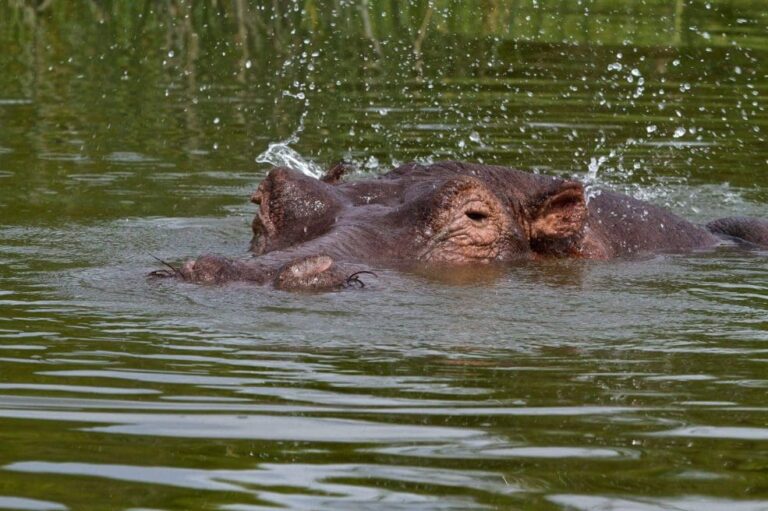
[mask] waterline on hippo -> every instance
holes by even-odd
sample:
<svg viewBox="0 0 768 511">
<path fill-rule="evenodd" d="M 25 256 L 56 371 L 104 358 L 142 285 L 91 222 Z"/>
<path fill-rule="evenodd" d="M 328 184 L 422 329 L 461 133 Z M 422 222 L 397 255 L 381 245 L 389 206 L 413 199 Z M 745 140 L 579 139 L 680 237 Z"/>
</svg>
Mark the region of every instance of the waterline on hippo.
<svg viewBox="0 0 768 511">
<path fill-rule="evenodd" d="M 751 218 L 724 218 L 700 227 L 662 208 L 619 193 L 600 191 L 587 200 L 582 182 L 524 172 L 503 167 L 447 161 L 430 165 L 407 163 L 376 179 L 343 182 L 344 166 L 336 166 L 319 180 L 283 166 L 272 169 L 250 198 L 260 208 L 252 223 L 251 256 L 235 259 L 207 254 L 173 269 L 153 272 L 153 276 L 170 276 L 197 283 L 220 284 L 233 281 L 245 281 L 291 291 L 301 290 L 322 291 L 365 286 L 361 276 L 376 277 L 371 268 L 446 270 L 497 267 L 518 262 L 554 258 L 609 259 L 657 253 L 679 253 L 711 248 L 735 240 L 748 245 L 768 247 L 768 221 Z"/>
</svg>

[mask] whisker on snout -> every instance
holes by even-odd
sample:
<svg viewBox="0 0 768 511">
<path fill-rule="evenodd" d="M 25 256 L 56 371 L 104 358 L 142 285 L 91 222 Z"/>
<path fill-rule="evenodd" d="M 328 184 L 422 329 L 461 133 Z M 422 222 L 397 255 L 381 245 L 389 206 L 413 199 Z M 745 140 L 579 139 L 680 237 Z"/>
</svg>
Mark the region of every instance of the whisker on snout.
<svg viewBox="0 0 768 511">
<path fill-rule="evenodd" d="M 181 277 L 182 275 L 180 270 L 169 263 L 163 260 L 152 254 L 148 255 L 169 269 L 160 270 L 156 270 L 149 273 L 149 276 L 154 277 L 164 278 L 175 277 Z"/>
<path fill-rule="evenodd" d="M 350 287 L 354 284 L 359 286 L 359 288 L 365 288 L 365 283 L 361 280 L 360 280 L 359 276 L 365 274 L 371 275 L 378 278 L 378 275 L 371 271 L 363 270 L 354 273 L 348 276 L 343 287 L 346 288 Z"/>
</svg>

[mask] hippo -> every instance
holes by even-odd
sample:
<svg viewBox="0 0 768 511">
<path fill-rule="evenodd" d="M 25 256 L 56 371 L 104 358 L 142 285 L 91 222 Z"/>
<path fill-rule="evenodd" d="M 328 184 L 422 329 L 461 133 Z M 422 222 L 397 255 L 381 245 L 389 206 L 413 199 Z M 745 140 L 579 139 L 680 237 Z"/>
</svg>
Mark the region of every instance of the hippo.
<svg viewBox="0 0 768 511">
<path fill-rule="evenodd" d="M 282 290 L 325 291 L 364 286 L 361 276 L 372 273 L 372 268 L 442 268 L 505 265 L 548 258 L 613 259 L 657 253 L 679 253 L 705 249 L 733 241 L 755 247 L 768 247 L 768 220 L 744 217 L 723 218 L 700 227 L 658 206 L 616 192 L 598 191 L 586 194 L 583 182 L 530 173 L 499 166 L 449 161 L 426 165 L 417 163 L 407 163 L 375 179 L 344 181 L 346 167 L 338 164 L 319 180 L 286 167 L 273 168 L 250 198 L 260 208 L 252 224 L 253 236 L 248 257 L 233 259 L 217 255 L 205 255 L 174 268 L 153 272 L 154 276 L 179 278 L 189 282 L 215 284 L 237 281 L 273 286 Z"/>
</svg>

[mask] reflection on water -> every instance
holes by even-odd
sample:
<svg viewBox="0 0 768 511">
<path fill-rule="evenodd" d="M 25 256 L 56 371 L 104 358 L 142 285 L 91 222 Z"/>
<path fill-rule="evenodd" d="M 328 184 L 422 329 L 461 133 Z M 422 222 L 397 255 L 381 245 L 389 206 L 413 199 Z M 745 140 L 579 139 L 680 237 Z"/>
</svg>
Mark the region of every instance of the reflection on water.
<svg viewBox="0 0 768 511">
<path fill-rule="evenodd" d="M 242 285 L 214 288 L 145 280 L 141 273 L 153 264 L 144 255 L 144 243 L 160 253 L 193 253 L 203 232 L 247 232 L 247 225 L 218 220 L 155 219 L 78 228 L 78 243 L 43 246 L 44 237 L 28 243 L 42 250 L 6 251 L 6 256 L 35 268 L 45 260 L 62 261 L 59 267 L 23 278 L 4 272 L 6 290 L 0 298 L 8 315 L 0 335 L 5 338 L 0 363 L 13 370 L 0 386 L 0 421 L 9 425 L 13 442 L 5 447 L 2 487 L 9 498 L 34 498 L 37 480 L 47 481 L 47 494 L 72 507 L 71 483 L 91 488 L 86 506 L 110 492 L 127 498 L 137 488 L 153 488 L 140 502 L 163 509 L 202 493 L 226 509 L 294 508 L 451 509 L 485 508 L 658 509 L 695 507 L 760 510 L 766 503 L 742 494 L 761 482 L 762 452 L 751 447 L 768 439 L 765 417 L 766 361 L 765 308 L 767 259 L 732 247 L 693 255 L 605 263 L 555 262 L 513 268 L 476 283 L 438 281 L 429 276 L 388 274 L 361 292 L 296 295 Z M 73 267 L 64 258 L 89 246 L 108 247 L 100 262 Z M 11 246 L 44 229 L 4 229 Z"/>
<path fill-rule="evenodd" d="M 752 446 L 766 441 L 766 310 L 768 258 L 732 247 L 692 255 L 609 262 L 553 261 L 495 271 L 479 281 L 435 279 L 433 275 L 386 272 L 363 291 L 298 296 L 239 284 L 220 288 L 147 280 L 142 276 L 154 264 L 148 254 L 195 254 L 202 240 L 237 254 L 248 225 L 240 219 L 156 218 L 57 228 L 3 228 L 4 256 L 0 362 L 7 370 L 0 386 L 0 421 L 9 426 L 0 487 L 8 499 L 54 498 L 32 509 L 88 507 L 111 494 L 123 500 L 144 487 L 142 505 L 163 509 L 203 494 L 225 508 L 361 508 L 444 509 L 537 507 L 648 509 L 702 506 L 762 510 L 765 502 L 741 496 L 762 481 L 762 454 Z M 84 501 L 72 498 L 72 483 L 90 488 Z M 44 496 L 36 484 L 46 481 Z"/>
<path fill-rule="evenodd" d="M 630 511 L 666 511 L 671 509 L 683 511 L 694 511 L 704 509 L 711 511 L 759 511 L 764 510 L 766 505 L 765 501 L 757 500 L 736 502 L 729 500 L 692 496 L 684 498 L 654 499 L 633 500 L 617 498 L 595 497 L 576 495 L 558 495 L 548 499 L 552 502 L 577 511 L 601 509 L 611 510 L 618 509 Z"/>
<path fill-rule="evenodd" d="M 330 506 L 336 509 L 393 509 L 465 509 L 484 508 L 460 496 L 433 496 L 387 488 L 386 485 L 397 485 L 434 488 L 441 492 L 455 488 L 473 488 L 476 493 L 494 493 L 503 495 L 523 491 L 519 487 L 499 479 L 495 474 L 477 471 L 421 469 L 412 467 L 348 464 L 329 465 L 309 464 L 263 464 L 256 470 L 206 470 L 140 466 L 34 463 L 22 463 L 5 467 L 9 470 L 29 473 L 79 475 L 157 485 L 164 485 L 197 490 L 238 492 L 252 495 L 270 506 L 310 510 Z M 262 509 L 262 506 L 230 505 L 224 509 Z M 377 483 L 367 487 L 350 483 L 365 480 Z M 312 489 L 302 495 L 302 489 Z M 286 494 L 286 488 L 294 491 Z M 276 491 L 272 488 L 279 488 L 284 491 Z"/>
<path fill-rule="evenodd" d="M 537 2 L 337 2 L 333 9 L 310 2 L 149 2 L 109 2 L 32 4 L 13 1 L 0 10 L 0 158 L 0 509 L 446 509 L 765 510 L 768 427 L 768 253 L 725 247 L 701 253 L 620 261 L 550 261 L 477 271 L 398 273 L 383 267 L 356 292 L 296 295 L 240 284 L 215 288 L 144 279 L 158 258 L 174 262 L 202 253 L 244 254 L 254 209 L 247 199 L 267 169 L 253 160 L 260 154 L 300 164 L 314 174 L 340 160 L 351 162 L 352 178 L 384 172 L 401 161 L 462 158 L 575 177 L 669 207 L 697 223 L 733 214 L 768 216 L 765 92 L 768 12 L 761 1 Z"/>
</svg>

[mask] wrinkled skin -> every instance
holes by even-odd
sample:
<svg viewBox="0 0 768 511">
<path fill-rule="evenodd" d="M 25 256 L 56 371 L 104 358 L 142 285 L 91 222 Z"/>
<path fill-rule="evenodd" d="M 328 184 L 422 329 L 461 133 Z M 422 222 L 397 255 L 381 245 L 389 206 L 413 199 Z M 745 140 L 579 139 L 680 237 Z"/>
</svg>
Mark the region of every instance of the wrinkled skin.
<svg viewBox="0 0 768 511">
<path fill-rule="evenodd" d="M 330 290 L 360 285 L 359 274 L 372 267 L 469 267 L 550 258 L 610 259 L 646 253 L 679 252 L 715 247 L 725 238 L 737 238 L 759 246 L 768 246 L 768 221 L 740 217 L 718 220 L 705 227 L 697 226 L 661 208 L 624 195 L 603 191 L 587 201 L 582 183 L 500 167 L 444 161 L 433 165 L 406 164 L 379 178 L 341 183 L 341 169 L 335 168 L 322 180 L 315 180 L 289 168 L 274 168 L 250 198 L 260 208 L 253 222 L 252 257 L 234 260 L 210 254 L 188 262 L 173 272 L 158 272 L 154 274 L 173 275 L 193 282 L 218 284 L 234 280 L 266 284 L 285 290 Z"/>
</svg>

